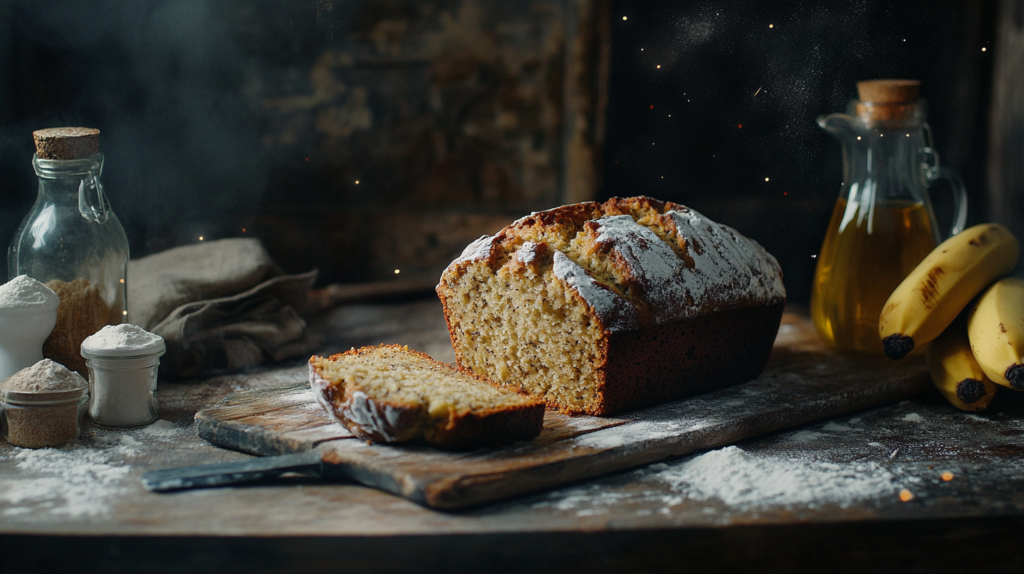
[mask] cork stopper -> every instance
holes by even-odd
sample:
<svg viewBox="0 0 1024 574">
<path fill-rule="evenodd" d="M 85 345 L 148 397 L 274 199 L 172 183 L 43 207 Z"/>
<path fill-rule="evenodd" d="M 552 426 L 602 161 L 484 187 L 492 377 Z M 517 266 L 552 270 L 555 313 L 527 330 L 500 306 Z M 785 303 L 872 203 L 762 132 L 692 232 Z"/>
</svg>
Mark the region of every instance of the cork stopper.
<svg viewBox="0 0 1024 574">
<path fill-rule="evenodd" d="M 91 128 L 77 127 L 62 127 L 60 128 L 51 128 L 34 131 L 33 136 L 38 157 L 44 159 L 58 159 L 63 160 L 87 158 L 99 153 L 99 130 Z"/>
<path fill-rule="evenodd" d="M 912 119 L 917 109 L 917 102 L 920 90 L 920 81 L 916 80 L 896 79 L 880 79 L 857 82 L 859 101 L 856 106 L 858 116 L 867 121 L 903 121 Z"/>
</svg>

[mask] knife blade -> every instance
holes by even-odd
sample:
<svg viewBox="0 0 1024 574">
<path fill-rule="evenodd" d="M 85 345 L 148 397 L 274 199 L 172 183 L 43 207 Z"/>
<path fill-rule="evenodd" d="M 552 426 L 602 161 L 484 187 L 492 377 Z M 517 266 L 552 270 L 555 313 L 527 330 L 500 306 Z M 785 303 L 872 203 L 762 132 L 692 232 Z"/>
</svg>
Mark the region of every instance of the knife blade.
<svg viewBox="0 0 1024 574">
<path fill-rule="evenodd" d="M 151 491 L 159 492 L 243 484 L 273 478 L 289 472 L 299 473 L 321 478 L 329 474 L 317 450 L 300 453 L 256 458 L 249 460 L 191 466 L 149 471 L 142 475 L 141 479 L 145 487 Z"/>
</svg>

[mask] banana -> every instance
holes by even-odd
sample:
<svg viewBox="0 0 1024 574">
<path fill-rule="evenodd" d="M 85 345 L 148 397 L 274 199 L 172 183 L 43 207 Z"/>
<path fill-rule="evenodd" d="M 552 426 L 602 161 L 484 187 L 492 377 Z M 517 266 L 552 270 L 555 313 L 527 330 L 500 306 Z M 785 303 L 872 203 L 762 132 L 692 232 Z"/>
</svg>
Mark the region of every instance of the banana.
<svg viewBox="0 0 1024 574">
<path fill-rule="evenodd" d="M 961 410 L 970 411 L 981 411 L 987 407 L 995 395 L 997 387 L 986 375 L 975 359 L 968 338 L 966 325 L 963 319 L 958 319 L 927 347 L 925 353 L 927 367 L 934 385 L 949 402 Z"/>
<path fill-rule="evenodd" d="M 1017 390 L 1024 390 L 1024 305 L 1024 281 L 1014 278 L 1004 278 L 993 284 L 985 291 L 971 310 L 968 320 L 968 334 L 973 353 L 984 372 L 995 383 Z"/>
<path fill-rule="evenodd" d="M 879 331 L 886 355 L 893 359 L 902 359 L 916 347 L 921 347 L 939 336 L 977 294 L 994 280 L 1012 271 L 1018 259 L 1019 247 L 1017 239 L 1004 226 L 990 223 L 971 227 L 941 243 L 900 283 L 884 305 L 879 320 Z"/>
</svg>

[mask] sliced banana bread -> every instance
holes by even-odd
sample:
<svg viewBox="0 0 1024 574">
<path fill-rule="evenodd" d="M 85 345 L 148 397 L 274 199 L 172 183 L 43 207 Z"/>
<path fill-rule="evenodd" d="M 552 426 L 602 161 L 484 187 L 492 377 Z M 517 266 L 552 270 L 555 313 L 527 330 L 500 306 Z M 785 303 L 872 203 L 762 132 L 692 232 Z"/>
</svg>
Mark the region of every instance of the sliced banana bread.
<svg viewBox="0 0 1024 574">
<path fill-rule="evenodd" d="M 424 442 L 441 448 L 467 449 L 532 439 L 541 432 L 545 408 L 543 402 L 493 385 L 483 378 L 461 372 L 422 353 L 397 345 L 383 345 L 379 347 L 366 347 L 327 357 L 313 356 L 309 362 L 309 379 L 315 395 L 328 414 L 359 437 L 377 442 Z"/>
</svg>

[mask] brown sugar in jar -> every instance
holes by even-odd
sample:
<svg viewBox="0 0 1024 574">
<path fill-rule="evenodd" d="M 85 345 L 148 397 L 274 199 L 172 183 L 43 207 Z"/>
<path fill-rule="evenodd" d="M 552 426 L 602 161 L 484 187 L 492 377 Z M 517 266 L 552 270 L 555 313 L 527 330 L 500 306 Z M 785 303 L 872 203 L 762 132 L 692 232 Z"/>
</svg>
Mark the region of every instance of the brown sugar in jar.
<svg viewBox="0 0 1024 574">
<path fill-rule="evenodd" d="M 80 433 L 82 419 L 88 404 L 87 383 L 80 375 L 47 358 L 30 367 L 23 369 L 0 384 L 0 432 L 10 444 L 26 448 L 59 447 L 77 438 Z"/>
<path fill-rule="evenodd" d="M 53 331 L 43 345 L 43 355 L 52 359 L 83 375 L 87 373 L 86 364 L 80 353 L 80 346 L 85 339 L 107 325 L 119 323 L 122 317 L 111 317 L 111 310 L 96 287 L 83 277 L 70 282 L 51 280 L 45 284 L 60 297 L 57 321 Z"/>
</svg>

